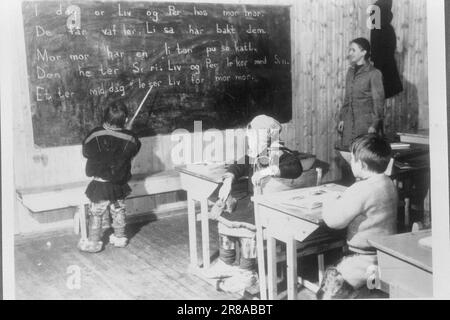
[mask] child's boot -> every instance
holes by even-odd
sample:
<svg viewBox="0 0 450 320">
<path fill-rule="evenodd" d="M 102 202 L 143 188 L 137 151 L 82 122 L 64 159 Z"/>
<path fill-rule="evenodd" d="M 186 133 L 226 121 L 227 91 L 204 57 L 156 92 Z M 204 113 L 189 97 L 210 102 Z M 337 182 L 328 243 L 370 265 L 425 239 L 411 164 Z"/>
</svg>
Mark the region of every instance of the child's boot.
<svg viewBox="0 0 450 320">
<path fill-rule="evenodd" d="M 221 280 L 218 285 L 218 288 L 225 292 L 238 294 L 243 295 L 246 289 L 251 288 L 249 287 L 255 286 L 258 281 L 258 275 L 255 271 L 251 270 L 246 270 L 240 269 L 234 276 Z"/>
<path fill-rule="evenodd" d="M 233 276 L 224 280 L 220 282 L 218 287 L 225 292 L 236 293 L 243 295 L 246 289 L 256 285 L 258 279 L 258 275 L 255 271 L 256 263 L 256 237 L 251 238 L 240 238 L 241 248 L 241 256 L 240 261 L 239 272 Z"/>
<path fill-rule="evenodd" d="M 89 217 L 89 222 L 88 239 L 80 239 L 78 244 L 78 248 L 80 251 L 94 253 L 98 252 L 102 250 L 103 242 L 100 240 L 102 236 L 102 227 L 101 229 L 102 221 L 102 216 L 96 216 L 91 214 Z"/>
<path fill-rule="evenodd" d="M 110 210 L 113 222 L 112 226 L 114 230 L 114 233 L 110 235 L 109 242 L 116 247 L 124 248 L 128 244 L 128 240 L 125 233 L 126 222 L 125 209 L 125 204 L 124 200 L 118 200 L 110 206 Z"/>
<path fill-rule="evenodd" d="M 80 240 L 77 247 L 78 247 L 79 250 L 84 252 L 95 253 L 99 252 L 102 250 L 103 242 L 101 241 L 92 241 L 88 239 L 80 239 Z"/>
<path fill-rule="evenodd" d="M 128 240 L 125 236 L 121 237 L 117 237 L 114 233 L 110 235 L 109 239 L 109 243 L 115 246 L 116 247 L 122 248 L 127 246 L 128 242 Z"/>
<path fill-rule="evenodd" d="M 111 223 L 109 213 L 107 210 L 103 215 L 102 220 L 102 230 L 105 231 L 111 228 Z"/>
</svg>

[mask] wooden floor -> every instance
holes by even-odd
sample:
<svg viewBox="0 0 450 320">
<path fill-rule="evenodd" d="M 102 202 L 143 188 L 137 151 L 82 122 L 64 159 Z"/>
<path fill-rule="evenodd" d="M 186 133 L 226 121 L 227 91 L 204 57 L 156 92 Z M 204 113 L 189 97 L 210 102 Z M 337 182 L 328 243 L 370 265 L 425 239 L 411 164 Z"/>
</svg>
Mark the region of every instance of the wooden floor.
<svg viewBox="0 0 450 320">
<path fill-rule="evenodd" d="M 76 248 L 78 237 L 70 232 L 56 233 L 27 238 L 17 237 L 15 247 L 16 285 L 16 299 L 181 299 L 185 300 L 202 299 L 239 299 L 243 297 L 217 291 L 215 287 L 188 271 L 189 256 L 187 215 L 183 214 L 150 222 L 129 225 L 129 230 L 132 237 L 129 245 L 125 248 L 117 248 L 107 245 L 104 251 L 95 254 L 81 253 Z M 75 269 L 81 271 L 80 289 L 70 289 L 68 285 Z M 217 225 L 211 222 L 211 252 L 217 251 Z M 305 289 L 299 292 L 300 299 L 312 299 L 312 293 Z M 201 240 L 199 236 L 198 241 L 200 246 Z"/>
</svg>

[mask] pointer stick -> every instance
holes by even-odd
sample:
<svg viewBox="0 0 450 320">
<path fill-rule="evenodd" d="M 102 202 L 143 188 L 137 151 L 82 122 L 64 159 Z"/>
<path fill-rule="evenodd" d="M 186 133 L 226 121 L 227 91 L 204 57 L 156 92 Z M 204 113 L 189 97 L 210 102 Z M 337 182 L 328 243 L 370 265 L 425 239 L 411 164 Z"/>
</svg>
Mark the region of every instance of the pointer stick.
<svg viewBox="0 0 450 320">
<path fill-rule="evenodd" d="M 127 127 L 131 128 L 132 124 L 134 121 L 136 117 L 140 111 L 143 105 L 151 91 L 153 87 L 154 86 L 150 86 L 149 90 L 148 91 L 140 104 L 133 117 L 129 123 L 128 123 Z"/>
</svg>

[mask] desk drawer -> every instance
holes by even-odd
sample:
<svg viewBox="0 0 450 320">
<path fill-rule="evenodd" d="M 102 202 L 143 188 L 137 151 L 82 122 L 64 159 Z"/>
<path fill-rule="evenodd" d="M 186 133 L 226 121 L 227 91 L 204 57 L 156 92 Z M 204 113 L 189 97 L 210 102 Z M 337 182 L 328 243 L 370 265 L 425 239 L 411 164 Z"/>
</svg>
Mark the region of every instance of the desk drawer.
<svg viewBox="0 0 450 320">
<path fill-rule="evenodd" d="M 388 283 L 390 287 L 390 292 L 391 298 L 428 298 L 433 297 L 433 278 L 432 273 L 417 267 L 409 263 L 392 256 L 378 250 L 378 261 L 381 281 Z"/>
<path fill-rule="evenodd" d="M 258 213 L 260 221 L 263 227 L 267 229 L 267 232 L 276 238 L 280 240 L 285 241 L 287 237 L 293 235 L 296 241 L 302 241 L 315 231 L 318 227 L 318 225 L 296 217 L 294 217 L 259 204 Z"/>
</svg>

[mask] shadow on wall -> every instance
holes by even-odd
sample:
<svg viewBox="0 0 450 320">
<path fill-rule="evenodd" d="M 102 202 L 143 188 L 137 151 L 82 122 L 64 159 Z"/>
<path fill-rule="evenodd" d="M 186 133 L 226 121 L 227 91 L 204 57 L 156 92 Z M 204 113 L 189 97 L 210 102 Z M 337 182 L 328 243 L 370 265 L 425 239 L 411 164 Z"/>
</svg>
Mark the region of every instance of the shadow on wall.
<svg viewBox="0 0 450 320">
<path fill-rule="evenodd" d="M 405 46 L 402 52 L 398 53 L 399 69 L 404 90 L 399 94 L 389 99 L 387 99 L 385 107 L 385 132 L 388 139 L 395 139 L 396 133 L 401 131 L 416 132 L 419 128 L 419 99 L 417 86 L 411 82 L 404 75 L 405 69 L 404 62 L 409 50 Z"/>
<path fill-rule="evenodd" d="M 397 36 L 395 30 L 391 24 L 394 17 L 392 11 L 392 0 L 378 0 L 373 4 L 380 8 L 381 20 L 381 29 L 373 29 L 370 34 L 372 50 L 372 59 L 374 66 L 382 72 L 383 76 L 383 81 L 386 99 L 385 110 L 385 120 L 384 127 L 385 133 L 388 139 L 394 139 L 397 131 L 415 131 L 418 129 L 419 103 L 417 87 L 407 79 L 405 77 L 405 62 L 408 54 L 413 54 L 408 47 L 400 43 L 400 51 L 397 51 Z"/>
</svg>

